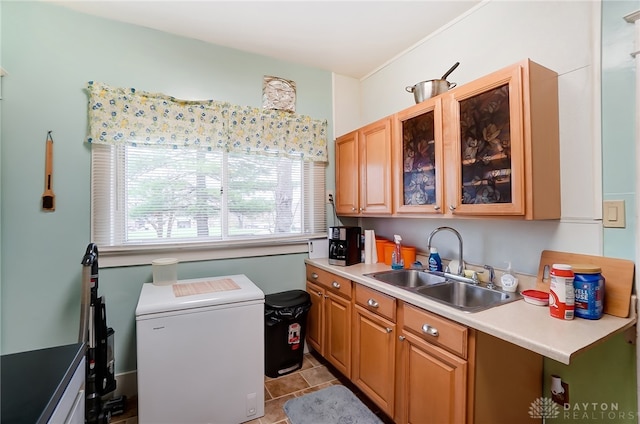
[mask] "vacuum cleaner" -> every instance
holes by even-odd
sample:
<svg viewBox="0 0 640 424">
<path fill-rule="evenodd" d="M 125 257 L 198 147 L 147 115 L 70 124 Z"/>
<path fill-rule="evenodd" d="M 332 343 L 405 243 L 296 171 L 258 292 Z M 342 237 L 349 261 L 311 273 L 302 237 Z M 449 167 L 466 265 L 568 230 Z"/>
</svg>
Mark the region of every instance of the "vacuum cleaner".
<svg viewBox="0 0 640 424">
<path fill-rule="evenodd" d="M 116 390 L 114 347 L 114 330 L 107 326 L 105 298 L 98 295 L 98 249 L 95 243 L 90 243 L 87 247 L 81 262 L 83 266 L 81 301 L 81 313 L 79 337 L 79 341 L 85 343 L 86 347 L 85 416 L 85 424 L 102 424 L 109 423 L 112 415 L 117 415 L 124 412 L 126 401 L 126 396 L 107 399 L 112 392 Z"/>
</svg>

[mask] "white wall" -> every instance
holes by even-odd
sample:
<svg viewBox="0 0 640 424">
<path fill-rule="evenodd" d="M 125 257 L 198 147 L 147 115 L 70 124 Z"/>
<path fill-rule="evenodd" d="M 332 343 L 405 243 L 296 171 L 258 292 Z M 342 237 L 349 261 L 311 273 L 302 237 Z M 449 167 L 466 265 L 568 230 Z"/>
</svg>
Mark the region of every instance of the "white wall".
<svg viewBox="0 0 640 424">
<path fill-rule="evenodd" d="M 390 219 L 362 220 L 362 225 L 386 236 L 399 232 L 412 243 L 423 249 L 429 232 L 438 225 L 451 225 L 461 232 L 465 241 L 465 257 L 472 263 L 489 263 L 501 268 L 506 260 L 513 261 L 515 270 L 536 274 L 540 252 L 545 249 L 563 250 L 588 254 L 602 254 L 601 195 L 599 84 L 599 35 L 600 3 L 589 1 L 523 1 L 511 2 L 494 0 L 483 3 L 397 57 L 361 81 L 360 105 L 362 112 L 360 123 L 344 122 L 345 116 L 335 115 L 335 129 L 351 129 L 394 113 L 414 104 L 413 95 L 404 88 L 420 81 L 438 78 L 458 60 L 461 64 L 447 79 L 461 85 L 526 58 L 558 72 L 560 119 L 562 220 L 550 222 L 529 222 L 423 219 L 415 220 Z M 454 256 L 454 241 L 443 236 L 444 256 Z M 344 102 L 341 92 L 336 92 L 336 105 Z"/>
<path fill-rule="evenodd" d="M 340 135 L 344 134 L 360 127 L 362 121 L 360 99 L 361 92 L 360 81 L 351 77 L 344 76 L 337 74 L 333 74 L 333 110 L 334 130 L 333 139 Z M 339 125 L 334 124 L 339 122 Z"/>
</svg>

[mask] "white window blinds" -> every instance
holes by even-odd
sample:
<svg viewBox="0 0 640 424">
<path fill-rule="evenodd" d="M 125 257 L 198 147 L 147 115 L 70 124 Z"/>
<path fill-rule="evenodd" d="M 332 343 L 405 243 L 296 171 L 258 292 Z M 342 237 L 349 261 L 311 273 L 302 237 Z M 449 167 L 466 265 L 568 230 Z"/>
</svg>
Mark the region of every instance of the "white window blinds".
<svg viewBox="0 0 640 424">
<path fill-rule="evenodd" d="M 177 243 L 221 243 L 232 240 L 281 239 L 319 236 L 326 233 L 326 223 L 324 198 L 325 184 L 325 164 L 277 156 L 241 154 L 191 149 L 164 149 L 126 146 L 92 145 L 92 240 L 101 247 L 121 247 L 147 245 L 173 245 Z"/>
</svg>

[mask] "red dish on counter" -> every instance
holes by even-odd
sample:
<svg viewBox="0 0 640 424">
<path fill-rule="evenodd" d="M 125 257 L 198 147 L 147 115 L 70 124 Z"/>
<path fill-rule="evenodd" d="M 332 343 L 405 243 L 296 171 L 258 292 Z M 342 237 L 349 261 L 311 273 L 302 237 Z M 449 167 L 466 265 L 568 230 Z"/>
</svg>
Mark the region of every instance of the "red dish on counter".
<svg viewBox="0 0 640 424">
<path fill-rule="evenodd" d="M 535 290 L 525 290 L 521 292 L 521 293 L 525 301 L 531 304 L 541 306 L 547 306 L 549 303 L 549 293 L 543 291 Z"/>
</svg>

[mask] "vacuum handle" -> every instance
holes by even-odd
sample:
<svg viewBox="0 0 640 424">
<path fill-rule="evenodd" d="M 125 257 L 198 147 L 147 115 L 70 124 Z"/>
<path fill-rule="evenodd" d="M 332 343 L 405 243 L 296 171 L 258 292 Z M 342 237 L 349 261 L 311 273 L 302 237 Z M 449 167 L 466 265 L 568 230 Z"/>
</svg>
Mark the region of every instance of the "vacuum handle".
<svg viewBox="0 0 640 424">
<path fill-rule="evenodd" d="M 87 343 L 89 335 L 89 323 L 90 303 L 91 301 L 90 296 L 90 289 L 91 271 L 89 267 L 85 266 L 82 271 L 81 303 L 80 312 L 80 324 L 78 341 L 82 343 Z"/>
</svg>

